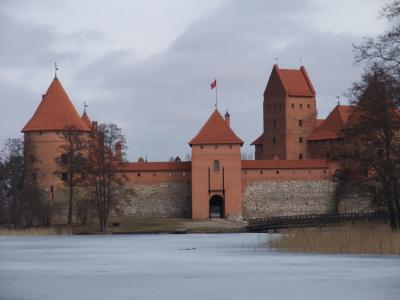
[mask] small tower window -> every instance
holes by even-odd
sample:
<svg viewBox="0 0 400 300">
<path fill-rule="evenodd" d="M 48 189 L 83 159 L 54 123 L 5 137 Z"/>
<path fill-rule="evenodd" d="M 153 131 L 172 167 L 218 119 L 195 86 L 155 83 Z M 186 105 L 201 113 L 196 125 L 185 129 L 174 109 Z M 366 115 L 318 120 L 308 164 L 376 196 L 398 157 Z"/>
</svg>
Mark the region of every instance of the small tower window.
<svg viewBox="0 0 400 300">
<path fill-rule="evenodd" d="M 276 144 L 276 138 L 274 136 L 272 139 L 272 143 L 275 144 Z"/>
<path fill-rule="evenodd" d="M 303 158 L 303 154 L 299 154 L 299 160 L 302 160 Z"/>
<path fill-rule="evenodd" d="M 67 155 L 66 154 L 62 154 L 60 158 L 61 159 L 61 163 L 63 164 L 67 164 L 68 159 L 67 161 Z"/>
<path fill-rule="evenodd" d="M 303 143 L 303 137 L 299 137 L 299 143 Z"/>
<path fill-rule="evenodd" d="M 62 172 L 64 173 L 61 173 L 61 180 L 64 181 L 68 181 L 68 174 L 66 172 Z"/>
<path fill-rule="evenodd" d="M 307 104 L 307 108 L 310 108 L 310 104 Z"/>
<path fill-rule="evenodd" d="M 293 102 L 291 105 L 292 109 L 294 109 L 294 105 L 295 106 Z"/>
<path fill-rule="evenodd" d="M 300 108 L 302 108 L 302 104 L 300 104 Z"/>
<path fill-rule="evenodd" d="M 219 171 L 220 167 L 220 165 L 219 160 L 214 160 L 213 167 L 214 171 Z"/>
<path fill-rule="evenodd" d="M 299 127 L 303 127 L 303 120 L 300 120 L 298 121 Z"/>
<path fill-rule="evenodd" d="M 276 127 L 276 119 L 273 119 L 273 127 Z"/>
</svg>

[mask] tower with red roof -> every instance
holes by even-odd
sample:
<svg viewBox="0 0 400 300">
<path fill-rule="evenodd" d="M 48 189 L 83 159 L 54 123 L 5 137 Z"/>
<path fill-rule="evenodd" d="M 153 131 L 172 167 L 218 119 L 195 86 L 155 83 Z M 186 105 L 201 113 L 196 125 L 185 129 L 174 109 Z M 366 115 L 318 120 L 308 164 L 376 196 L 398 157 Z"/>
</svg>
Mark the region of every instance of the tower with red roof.
<svg viewBox="0 0 400 300">
<path fill-rule="evenodd" d="M 281 69 L 275 64 L 264 92 L 263 114 L 264 118 L 263 125 L 263 132 L 252 144 L 256 148 L 255 153 L 256 159 L 262 159 L 266 160 L 273 159 L 300 160 L 308 157 L 307 146 L 307 137 L 316 129 L 316 101 L 315 97 L 316 93 L 305 69 L 302 65 L 300 69 Z"/>
<path fill-rule="evenodd" d="M 62 180 L 67 180 L 63 173 L 59 178 L 55 173 L 58 169 L 55 159 L 62 154 L 60 148 L 64 143 L 63 137 L 60 133 L 67 130 L 72 130 L 84 132 L 90 132 L 90 121 L 85 112 L 81 119 L 59 80 L 56 76 L 51 83 L 46 93 L 42 95 L 42 99 L 34 114 L 22 130 L 24 135 L 25 149 L 25 159 L 27 167 L 27 171 L 26 176 L 31 176 L 37 179 L 37 181 L 42 189 L 53 194 L 54 188 L 62 183 Z"/>
<path fill-rule="evenodd" d="M 192 219 L 207 219 L 210 217 L 242 218 L 242 196 L 241 173 L 241 160 L 240 149 L 244 142 L 230 129 L 230 117 L 228 113 L 224 119 L 216 108 L 209 118 L 194 138 L 188 143 L 192 148 Z"/>
</svg>

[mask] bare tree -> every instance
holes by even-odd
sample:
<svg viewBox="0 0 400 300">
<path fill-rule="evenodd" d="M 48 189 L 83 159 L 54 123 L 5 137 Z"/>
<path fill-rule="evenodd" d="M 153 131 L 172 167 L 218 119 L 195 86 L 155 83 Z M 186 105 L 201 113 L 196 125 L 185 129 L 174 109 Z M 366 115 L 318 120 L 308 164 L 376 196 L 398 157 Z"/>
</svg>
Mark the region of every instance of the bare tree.
<svg viewBox="0 0 400 300">
<path fill-rule="evenodd" d="M 372 185 L 376 190 L 382 205 L 386 208 L 390 215 L 392 229 L 400 230 L 400 207 L 399 203 L 400 193 L 399 189 L 400 171 L 400 114 L 399 110 L 400 90 L 398 81 L 384 70 L 376 67 L 363 75 L 362 80 L 354 84 L 351 93 L 352 97 L 353 113 L 344 132 L 344 146 L 337 157 L 346 169 L 344 173 L 354 180 Z"/>
<path fill-rule="evenodd" d="M 356 62 L 358 63 L 363 62 L 370 66 L 378 66 L 383 69 L 384 69 L 398 79 L 400 78 L 400 25 L 397 19 L 400 15 L 400 0 L 396 0 L 391 3 L 384 6 L 380 14 L 380 16 L 388 19 L 393 25 L 389 30 L 379 35 L 375 38 L 368 37 L 359 45 L 353 45 L 356 56 Z"/>
<path fill-rule="evenodd" d="M 68 219 L 67 223 L 71 225 L 73 221 L 74 195 L 75 187 L 82 183 L 86 172 L 86 158 L 88 143 L 88 138 L 87 133 L 77 130 L 73 127 L 70 127 L 59 133 L 65 142 L 59 147 L 62 153 L 61 155 L 55 159 L 56 162 L 59 167 L 55 174 L 59 175 L 66 174 L 65 182 L 68 192 Z"/>
<path fill-rule="evenodd" d="M 125 139 L 121 129 L 114 124 L 100 124 L 89 141 L 89 152 L 87 164 L 88 175 L 88 186 L 93 191 L 95 203 L 99 220 L 100 230 L 106 232 L 109 216 L 111 211 L 118 208 L 122 198 L 124 198 L 124 184 L 126 180 L 125 175 L 119 172 L 123 164 L 124 155 L 123 151 L 126 147 Z"/>
</svg>

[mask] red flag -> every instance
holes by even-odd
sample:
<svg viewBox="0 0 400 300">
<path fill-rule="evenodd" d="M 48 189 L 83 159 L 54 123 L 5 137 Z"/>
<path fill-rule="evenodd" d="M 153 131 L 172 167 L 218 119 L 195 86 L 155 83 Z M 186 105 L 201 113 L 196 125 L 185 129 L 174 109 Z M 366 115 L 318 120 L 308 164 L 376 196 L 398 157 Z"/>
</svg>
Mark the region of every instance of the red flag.
<svg viewBox="0 0 400 300">
<path fill-rule="evenodd" d="M 217 83 L 216 78 L 210 85 L 211 89 L 214 89 L 217 85 Z"/>
</svg>

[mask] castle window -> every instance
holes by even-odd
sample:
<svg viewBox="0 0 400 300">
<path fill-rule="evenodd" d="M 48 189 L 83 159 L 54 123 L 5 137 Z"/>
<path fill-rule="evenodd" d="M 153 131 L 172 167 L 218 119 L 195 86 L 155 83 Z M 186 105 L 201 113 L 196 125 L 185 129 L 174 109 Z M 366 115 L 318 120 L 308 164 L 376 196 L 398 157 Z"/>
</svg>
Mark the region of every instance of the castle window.
<svg viewBox="0 0 400 300">
<path fill-rule="evenodd" d="M 218 145 L 214 145 L 214 148 L 217 149 L 218 149 Z"/>
<path fill-rule="evenodd" d="M 39 135 L 42 135 L 42 131 L 39 131 Z"/>
<path fill-rule="evenodd" d="M 140 177 L 141 175 L 140 171 L 138 174 L 137 172 L 137 176 Z"/>
<path fill-rule="evenodd" d="M 307 104 L 307 108 L 310 108 L 310 104 Z"/>
<path fill-rule="evenodd" d="M 299 143 L 303 143 L 303 137 L 299 137 Z"/>
<path fill-rule="evenodd" d="M 263 171 L 262 170 L 258 173 L 263 174 Z"/>
<path fill-rule="evenodd" d="M 302 108 L 302 104 L 300 104 L 300 108 Z"/>
<path fill-rule="evenodd" d="M 68 179 L 68 174 L 66 172 L 62 172 L 64 173 L 61 173 L 61 180 L 63 181 L 67 181 Z"/>
<path fill-rule="evenodd" d="M 294 110 L 294 106 L 295 106 L 293 102 L 291 105 Z"/>
<path fill-rule="evenodd" d="M 303 120 L 300 120 L 298 121 L 299 127 L 303 127 Z"/>
<path fill-rule="evenodd" d="M 156 173 L 153 173 L 154 178 L 156 175 Z"/>
<path fill-rule="evenodd" d="M 213 167 L 214 171 L 219 171 L 220 167 L 220 165 L 219 160 L 214 160 Z"/>
<path fill-rule="evenodd" d="M 276 138 L 274 136 L 272 139 L 272 143 L 275 144 L 276 144 Z"/>
<path fill-rule="evenodd" d="M 299 160 L 302 160 L 303 158 L 303 154 L 299 154 Z"/>
<path fill-rule="evenodd" d="M 276 174 L 279 174 L 279 170 L 276 170 Z"/>
<path fill-rule="evenodd" d="M 229 148 L 232 149 L 232 145 L 229 145 Z"/>
<path fill-rule="evenodd" d="M 66 154 L 62 154 L 60 157 L 61 163 L 63 164 L 67 164 L 68 159 L 67 161 L 67 155 Z"/>
<path fill-rule="evenodd" d="M 273 127 L 276 127 L 276 119 L 273 119 Z"/>
<path fill-rule="evenodd" d="M 54 190 L 53 186 L 50 186 L 50 192 L 53 193 L 54 191 Z"/>
<path fill-rule="evenodd" d="M 330 158 L 330 154 L 327 154 L 326 157 L 327 160 L 331 159 Z"/>
<path fill-rule="evenodd" d="M 200 148 L 203 149 L 204 147 L 205 146 L 201 145 Z"/>
</svg>

